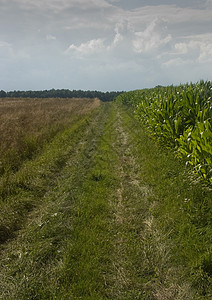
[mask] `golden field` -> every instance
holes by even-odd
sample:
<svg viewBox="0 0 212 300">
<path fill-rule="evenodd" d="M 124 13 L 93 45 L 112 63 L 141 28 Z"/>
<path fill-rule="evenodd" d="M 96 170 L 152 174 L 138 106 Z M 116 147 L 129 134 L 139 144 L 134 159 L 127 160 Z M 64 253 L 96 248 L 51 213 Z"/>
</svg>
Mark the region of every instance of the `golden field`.
<svg viewBox="0 0 212 300">
<path fill-rule="evenodd" d="M 80 115 L 84 114 L 97 107 L 100 103 L 99 99 L 75 98 L 50 98 L 46 99 L 30 98 L 0 98 L 0 172 L 1 176 L 6 170 L 14 170 L 18 169 L 22 161 L 33 156 L 45 143 L 52 139 L 55 134 L 71 124 Z"/>
</svg>

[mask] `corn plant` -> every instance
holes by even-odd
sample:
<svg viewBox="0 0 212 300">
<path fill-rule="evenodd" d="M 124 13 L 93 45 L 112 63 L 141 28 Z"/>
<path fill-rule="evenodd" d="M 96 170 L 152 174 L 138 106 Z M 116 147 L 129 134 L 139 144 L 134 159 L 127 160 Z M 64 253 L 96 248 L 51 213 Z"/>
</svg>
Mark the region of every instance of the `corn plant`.
<svg viewBox="0 0 212 300">
<path fill-rule="evenodd" d="M 168 147 L 175 148 L 181 158 L 185 158 L 188 163 L 193 166 L 194 170 L 200 174 L 207 180 L 212 181 L 212 82 L 207 82 L 201 81 L 195 84 L 192 83 L 178 86 L 160 87 L 160 86 L 153 89 L 149 89 L 139 90 L 132 92 L 125 93 L 119 96 L 119 100 L 125 104 L 132 105 L 134 108 L 136 118 L 142 121 L 153 136 Z"/>
</svg>

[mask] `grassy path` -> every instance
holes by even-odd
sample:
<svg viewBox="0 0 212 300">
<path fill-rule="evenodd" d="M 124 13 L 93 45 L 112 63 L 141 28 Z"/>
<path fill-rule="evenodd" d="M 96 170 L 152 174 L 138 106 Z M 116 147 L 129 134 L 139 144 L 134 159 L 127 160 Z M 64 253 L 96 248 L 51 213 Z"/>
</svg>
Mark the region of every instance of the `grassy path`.
<svg viewBox="0 0 212 300">
<path fill-rule="evenodd" d="M 23 227 L 14 238 L 1 246 L 0 275 L 0 299 L 77 299 L 92 300 L 115 299 L 119 300 L 152 299 L 162 300 L 175 299 L 210 299 L 210 283 L 209 272 L 193 274 L 194 269 L 200 272 L 199 264 L 203 263 L 198 252 L 203 243 L 202 252 L 209 247 L 210 242 L 203 234 L 200 238 L 190 217 L 192 211 L 198 208 L 197 200 L 189 204 L 180 200 L 195 197 L 204 198 L 204 204 L 211 199 L 211 191 L 202 188 L 200 183 L 191 184 L 191 180 L 187 177 L 184 167 L 170 154 L 164 152 L 149 138 L 127 110 L 117 104 L 104 104 L 96 113 L 87 119 L 87 124 L 76 132 L 74 140 L 66 141 L 69 150 L 66 154 L 62 166 L 52 182 L 47 181 L 48 188 L 40 194 L 39 206 L 30 213 Z M 189 241 L 196 238 L 196 249 L 189 246 Z M 202 206 L 202 213 L 207 214 Z M 58 144 L 58 150 L 62 145 Z"/>
</svg>

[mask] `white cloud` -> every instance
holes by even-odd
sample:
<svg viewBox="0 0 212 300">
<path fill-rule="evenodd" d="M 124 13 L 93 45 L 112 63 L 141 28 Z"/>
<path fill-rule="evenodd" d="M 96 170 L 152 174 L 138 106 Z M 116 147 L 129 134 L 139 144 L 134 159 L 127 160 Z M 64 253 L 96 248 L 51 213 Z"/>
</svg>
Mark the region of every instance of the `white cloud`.
<svg viewBox="0 0 212 300">
<path fill-rule="evenodd" d="M 188 57 L 194 61 L 205 62 L 209 61 L 208 62 L 212 61 L 212 34 L 201 34 L 203 35 L 198 35 L 188 36 L 184 42 L 176 43 L 174 46 L 175 50 L 177 51 L 172 54 L 179 55 L 183 55 L 185 58 Z"/>
<path fill-rule="evenodd" d="M 116 23 L 115 26 L 114 30 L 115 34 L 112 44 L 108 47 L 110 49 L 119 45 L 121 41 L 122 42 L 125 38 L 126 39 L 129 29 L 129 25 L 127 21 L 128 20 L 123 20 L 123 21 Z"/>
<path fill-rule="evenodd" d="M 178 54 L 186 54 L 188 51 L 188 47 L 186 43 L 185 43 L 179 42 L 181 43 L 176 43 L 174 47 L 176 50 Z"/>
<path fill-rule="evenodd" d="M 40 0 L 35 0 L 37 1 L 31 0 L 15 0 L 16 4 L 17 2 L 21 8 L 25 10 L 33 9 L 42 10 L 50 10 L 56 12 L 64 11 L 64 10 L 72 8 L 78 8 L 81 10 L 87 10 L 91 9 L 95 7 L 102 8 L 107 8 L 112 6 L 107 2 L 103 0 L 89 0 L 91 1 L 85 0 L 44 0 L 46 1 Z"/>
<path fill-rule="evenodd" d="M 49 33 L 46 37 L 47 40 L 56 40 L 56 37 L 50 34 Z"/>
<path fill-rule="evenodd" d="M 0 41 L 0 58 L 5 57 L 11 57 L 12 54 L 13 56 L 13 49 L 11 44 L 9 43 L 4 41 Z"/>
<path fill-rule="evenodd" d="M 116 32 L 116 34 L 114 38 L 113 45 L 116 45 L 123 40 L 123 36 L 118 32 Z"/>
<path fill-rule="evenodd" d="M 176 58 L 170 59 L 163 63 L 162 62 L 162 66 L 169 67 L 171 67 L 183 65 L 188 63 L 192 63 L 191 62 L 190 60 L 183 60 L 182 58 L 178 57 Z"/>
<path fill-rule="evenodd" d="M 73 51 L 75 53 L 80 55 L 84 55 L 97 53 L 104 49 L 105 48 L 104 43 L 104 39 L 94 39 L 84 43 L 82 43 L 78 46 L 71 44 L 69 47 L 65 52 L 65 53 L 69 53 Z"/>
<path fill-rule="evenodd" d="M 115 27 L 115 35 L 113 43 L 113 45 L 119 44 L 118 43 L 123 40 L 123 36 L 120 32 L 121 28 L 122 30 L 124 25 L 121 23 L 117 23 Z"/>
<path fill-rule="evenodd" d="M 4 41 L 0 41 L 0 48 L 7 47 L 5 48 L 10 48 L 11 46 L 12 45 Z"/>
<path fill-rule="evenodd" d="M 162 27 L 164 22 L 158 19 L 155 19 L 150 23 L 144 31 L 140 32 L 135 32 L 135 38 L 133 41 L 133 47 L 135 52 L 138 53 L 144 53 L 152 50 L 157 48 L 162 45 L 167 44 L 172 38 L 170 34 L 163 33 L 163 30 L 161 30 L 161 26 L 162 24 Z"/>
<path fill-rule="evenodd" d="M 211 62 L 212 60 L 212 43 L 204 43 L 200 45 L 200 52 L 199 61 L 202 62 Z"/>
<path fill-rule="evenodd" d="M 195 32 L 195 30 L 199 28 L 207 22 L 212 22 L 212 17 L 211 19 L 212 14 L 211 7 L 206 9 L 195 9 L 191 7 L 187 7 L 183 8 L 179 7 L 175 4 L 165 5 L 161 5 L 158 0 L 158 5 L 150 5 L 142 6 L 133 10 L 129 11 L 125 13 L 125 17 L 128 18 L 134 27 L 137 28 L 141 27 L 143 29 L 150 23 L 156 19 L 162 19 L 166 21 L 168 27 L 172 24 L 172 30 L 177 34 L 182 30 L 182 34 L 187 34 L 188 30 Z M 191 25 L 194 25 L 192 28 L 191 29 Z M 211 30 L 208 28 L 209 32 Z M 145 2 L 148 3 L 148 1 Z M 205 25 L 204 28 L 205 31 Z"/>
</svg>

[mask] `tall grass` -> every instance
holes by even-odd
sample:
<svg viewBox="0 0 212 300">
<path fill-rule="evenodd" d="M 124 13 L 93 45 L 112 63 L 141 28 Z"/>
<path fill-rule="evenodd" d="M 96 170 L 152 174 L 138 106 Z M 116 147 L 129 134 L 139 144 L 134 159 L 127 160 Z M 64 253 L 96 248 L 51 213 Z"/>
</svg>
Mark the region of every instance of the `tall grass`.
<svg viewBox="0 0 212 300">
<path fill-rule="evenodd" d="M 57 133 L 68 126 L 80 115 L 84 114 L 97 105 L 99 101 L 96 99 L 62 99 L 58 98 L 46 99 L 35 99 L 29 98 L 25 99 L 9 98 L 1 98 L 0 103 L 0 176 L 12 171 L 17 171 L 24 160 L 29 159 L 41 150 L 44 144 L 50 141 L 55 135 Z"/>
<path fill-rule="evenodd" d="M 159 87 L 152 89 L 139 90 L 118 96 L 123 103 L 133 105 L 136 117 L 144 123 L 152 135 L 162 143 L 169 147 L 175 148 L 179 156 L 187 161 L 193 168 L 195 172 L 199 174 L 208 181 L 212 183 L 212 82 L 199 81 L 201 82 L 194 84 L 188 84 L 179 86 Z"/>
<path fill-rule="evenodd" d="M 41 127 L 43 135 L 43 145 L 35 144 L 35 148 L 32 149 L 31 156 L 38 152 L 38 147 L 43 147 L 39 154 L 31 159 L 26 159 L 27 157 L 23 157 L 23 161 L 21 162 L 18 170 L 13 171 L 11 161 L 7 160 L 8 168 L 0 179 L 0 243 L 4 242 L 13 236 L 16 231 L 21 228 L 25 222 L 29 212 L 39 205 L 43 199 L 46 192 L 51 189 L 63 169 L 66 165 L 66 161 L 75 150 L 76 146 L 80 141 L 81 137 L 98 111 L 98 109 L 93 109 L 100 104 L 100 100 L 76 99 L 72 104 L 72 111 L 71 108 L 71 102 L 69 103 L 67 116 L 65 110 L 65 105 L 58 114 L 58 123 L 54 124 L 61 124 L 61 128 L 52 131 L 52 136 L 49 137 L 47 129 L 52 130 L 50 121 L 46 126 Z M 26 134 L 29 139 L 35 136 L 36 131 L 31 130 Z M 35 114 L 37 118 L 35 125 L 40 126 L 38 115 Z M 64 112 L 64 117 L 62 121 L 62 112 Z M 16 157 L 11 155 L 15 162 Z M 53 108 L 49 113 L 54 113 Z M 27 145 L 23 144 L 25 150 Z M 38 128 L 35 126 L 31 129 Z M 60 106 L 57 110 L 60 111 Z M 61 118 L 61 123 L 59 122 Z M 46 115 L 48 114 L 47 110 Z"/>
</svg>

